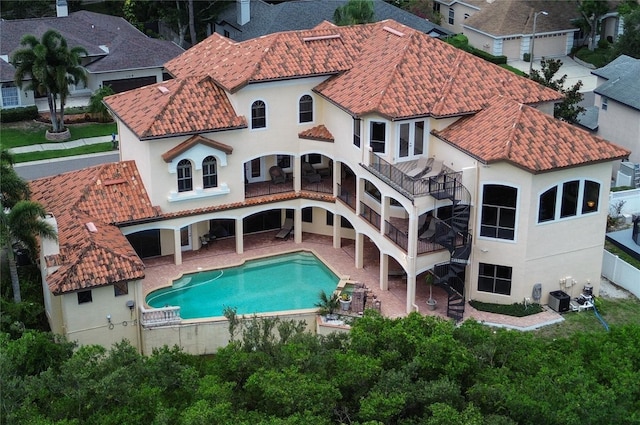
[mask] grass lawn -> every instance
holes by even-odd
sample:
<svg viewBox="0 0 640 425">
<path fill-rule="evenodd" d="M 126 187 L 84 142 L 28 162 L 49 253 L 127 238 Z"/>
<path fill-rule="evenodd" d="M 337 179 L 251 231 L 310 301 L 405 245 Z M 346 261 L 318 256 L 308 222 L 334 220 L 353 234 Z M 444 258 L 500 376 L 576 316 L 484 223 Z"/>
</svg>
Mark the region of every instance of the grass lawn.
<svg viewBox="0 0 640 425">
<path fill-rule="evenodd" d="M 560 323 L 547 326 L 535 331 L 537 335 L 550 338 L 562 338 L 570 336 L 577 331 L 584 332 L 606 332 L 605 328 L 595 315 L 593 309 L 580 312 L 568 312 L 563 314 L 564 321 Z M 628 299 L 599 297 L 598 302 L 600 306 L 599 311 L 604 320 L 610 327 L 618 325 L 632 324 L 636 324 L 640 323 L 640 300 L 634 297 Z"/>
<path fill-rule="evenodd" d="M 28 122 L 10 123 L 3 123 L 0 129 L 0 145 L 6 149 L 37 144 L 52 143 L 45 138 L 45 132 L 50 126 L 47 124 L 34 121 L 26 121 Z M 68 124 L 71 134 L 70 140 L 75 140 L 92 137 L 110 135 L 117 132 L 117 127 L 115 123 L 86 123 L 82 124 Z"/>
<path fill-rule="evenodd" d="M 13 155 L 15 163 L 19 163 L 33 161 L 81 155 L 94 153 L 109 152 L 113 150 L 112 142 L 108 142 L 106 143 L 102 143 L 94 144 L 73 148 L 57 150 L 41 151 L 18 154 Z"/>
</svg>

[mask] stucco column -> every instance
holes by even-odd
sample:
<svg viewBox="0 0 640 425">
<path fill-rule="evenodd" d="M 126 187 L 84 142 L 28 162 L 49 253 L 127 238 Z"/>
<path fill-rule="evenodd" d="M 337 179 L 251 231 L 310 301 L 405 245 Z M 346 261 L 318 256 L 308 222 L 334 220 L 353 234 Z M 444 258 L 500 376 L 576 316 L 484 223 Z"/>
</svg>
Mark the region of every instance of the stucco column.
<svg viewBox="0 0 640 425">
<path fill-rule="evenodd" d="M 357 232 L 355 238 L 355 267 L 359 269 L 363 268 L 364 246 L 364 234 Z"/>
<path fill-rule="evenodd" d="M 337 249 L 341 248 L 341 222 L 342 216 L 337 214 L 334 214 L 333 219 L 333 248 Z"/>
<path fill-rule="evenodd" d="M 298 193 L 301 189 L 302 172 L 301 165 L 302 161 L 300 156 L 294 156 L 293 173 L 293 181 L 294 191 Z"/>
<path fill-rule="evenodd" d="M 414 205 L 412 209 L 409 213 L 408 239 L 407 254 L 407 291 L 406 312 L 409 313 L 416 310 L 415 304 L 416 284 L 416 263 L 417 253 L 418 231 L 418 225 L 419 219 L 417 207 Z"/>
<path fill-rule="evenodd" d="M 408 256 L 407 260 L 410 265 L 407 274 L 406 312 L 410 313 L 417 310 L 416 301 L 415 299 L 416 295 L 416 283 L 415 262 L 415 258 L 409 258 Z"/>
<path fill-rule="evenodd" d="M 388 283 L 388 278 L 389 266 L 388 268 L 389 260 L 389 256 L 381 251 L 379 253 L 380 260 L 379 258 L 380 266 L 380 276 L 379 280 L 380 284 L 380 289 L 386 292 L 389 288 Z"/>
<path fill-rule="evenodd" d="M 302 213 L 300 209 L 295 209 L 294 212 L 294 242 L 297 244 L 302 243 Z"/>
<path fill-rule="evenodd" d="M 244 243 L 243 237 L 244 239 L 243 230 L 243 219 L 238 217 L 235 221 L 235 231 L 236 253 L 238 254 L 242 254 L 243 252 L 243 241 Z"/>
<path fill-rule="evenodd" d="M 181 265 L 182 263 L 181 238 L 181 229 L 179 228 L 174 230 L 174 261 L 175 265 Z"/>
</svg>

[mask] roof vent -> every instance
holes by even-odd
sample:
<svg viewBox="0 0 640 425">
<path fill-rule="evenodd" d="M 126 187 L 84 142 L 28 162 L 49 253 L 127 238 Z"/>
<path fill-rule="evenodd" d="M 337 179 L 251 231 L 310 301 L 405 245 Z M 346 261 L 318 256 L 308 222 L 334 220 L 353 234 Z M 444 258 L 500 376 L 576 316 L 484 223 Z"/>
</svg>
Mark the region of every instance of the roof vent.
<svg viewBox="0 0 640 425">
<path fill-rule="evenodd" d="M 341 34 L 328 34 L 330 35 L 326 35 L 307 37 L 303 37 L 303 41 L 307 42 L 312 41 L 324 40 L 337 39 L 341 38 Z"/>
<path fill-rule="evenodd" d="M 383 29 L 388 32 L 392 34 L 396 35 L 400 37 L 403 37 L 405 34 L 399 31 L 387 26 L 384 26 Z"/>
<path fill-rule="evenodd" d="M 158 86 L 158 89 L 161 93 L 165 94 L 169 93 L 169 89 L 164 86 Z"/>
<path fill-rule="evenodd" d="M 89 222 L 85 224 L 87 228 L 90 232 L 95 233 L 97 232 L 97 229 L 94 223 L 93 222 Z"/>
</svg>

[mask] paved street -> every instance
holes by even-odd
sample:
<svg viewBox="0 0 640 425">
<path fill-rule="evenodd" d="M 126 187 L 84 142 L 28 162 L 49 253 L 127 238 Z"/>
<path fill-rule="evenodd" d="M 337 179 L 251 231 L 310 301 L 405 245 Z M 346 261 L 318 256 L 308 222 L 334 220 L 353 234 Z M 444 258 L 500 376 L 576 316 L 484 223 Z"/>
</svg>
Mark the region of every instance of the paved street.
<svg viewBox="0 0 640 425">
<path fill-rule="evenodd" d="M 51 176 L 100 164 L 111 162 L 117 162 L 119 159 L 119 153 L 116 151 L 96 154 L 85 155 L 63 158 L 14 164 L 14 168 L 18 175 L 27 181 L 49 176 Z"/>
</svg>

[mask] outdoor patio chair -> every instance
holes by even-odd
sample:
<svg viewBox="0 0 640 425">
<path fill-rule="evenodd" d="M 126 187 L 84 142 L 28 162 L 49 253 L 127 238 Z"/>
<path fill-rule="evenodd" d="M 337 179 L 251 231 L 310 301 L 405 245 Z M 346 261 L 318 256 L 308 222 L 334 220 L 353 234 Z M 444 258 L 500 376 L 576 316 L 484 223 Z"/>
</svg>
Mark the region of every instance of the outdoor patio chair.
<svg viewBox="0 0 640 425">
<path fill-rule="evenodd" d="M 285 221 L 280 230 L 276 235 L 275 237 L 279 239 L 288 239 L 290 235 L 293 230 L 293 225 L 294 223 L 292 218 L 286 218 Z"/>
<path fill-rule="evenodd" d="M 208 249 L 209 247 L 209 239 L 205 236 L 200 236 L 200 243 L 202 248 L 204 248 Z"/>
<path fill-rule="evenodd" d="M 279 166 L 275 165 L 269 169 L 269 173 L 273 184 L 285 183 L 286 181 L 286 175 L 283 170 Z"/>
<path fill-rule="evenodd" d="M 412 178 L 415 178 L 425 171 L 426 168 L 428 163 L 428 158 L 426 157 L 420 157 L 413 168 L 406 172 L 407 175 Z"/>
<path fill-rule="evenodd" d="M 321 176 L 319 175 L 317 171 L 311 164 L 307 162 L 303 162 L 302 165 L 302 178 L 309 183 L 313 183 L 320 182 L 321 180 Z"/>
<path fill-rule="evenodd" d="M 422 240 L 430 240 L 435 236 L 436 228 L 436 220 L 432 217 L 428 218 L 429 222 L 419 230 L 419 239 Z"/>
</svg>

